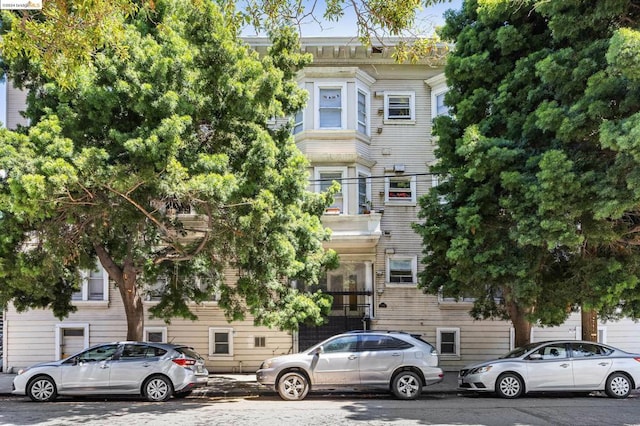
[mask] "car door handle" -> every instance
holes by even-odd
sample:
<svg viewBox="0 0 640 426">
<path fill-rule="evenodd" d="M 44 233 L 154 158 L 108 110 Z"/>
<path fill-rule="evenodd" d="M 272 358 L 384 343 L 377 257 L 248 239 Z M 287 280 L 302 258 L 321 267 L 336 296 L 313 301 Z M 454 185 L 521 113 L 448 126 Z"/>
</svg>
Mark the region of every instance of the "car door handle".
<svg viewBox="0 0 640 426">
<path fill-rule="evenodd" d="M 401 355 L 400 353 L 393 353 L 392 356 L 397 357 Z"/>
<path fill-rule="evenodd" d="M 597 365 L 603 366 L 607 366 L 610 364 L 607 362 L 601 362 Z"/>
<path fill-rule="evenodd" d="M 560 364 L 560 367 L 565 368 L 569 367 L 571 365 L 567 363 L 563 363 L 565 364 Z"/>
<path fill-rule="evenodd" d="M 105 369 L 109 368 L 109 366 L 105 364 L 101 364 L 99 368 L 101 369 Z"/>
<path fill-rule="evenodd" d="M 350 360 L 353 360 L 357 358 L 357 356 L 355 355 L 351 355 L 347 358 Z"/>
</svg>

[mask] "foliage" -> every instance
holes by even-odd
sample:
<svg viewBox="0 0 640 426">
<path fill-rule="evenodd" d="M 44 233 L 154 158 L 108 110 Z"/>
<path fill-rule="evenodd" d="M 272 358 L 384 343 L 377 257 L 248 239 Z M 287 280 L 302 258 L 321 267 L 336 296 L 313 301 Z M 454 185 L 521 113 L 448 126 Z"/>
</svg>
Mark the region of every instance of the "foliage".
<svg viewBox="0 0 640 426">
<path fill-rule="evenodd" d="M 97 255 L 133 313 L 145 293 L 161 278 L 166 281 L 161 300 L 150 312 L 168 322 L 174 315 L 194 319 L 188 303 L 203 301 L 218 292 L 229 319 L 239 319 L 251 312 L 257 323 L 294 329 L 300 321 L 318 322 L 326 307 L 326 296 L 297 293 L 286 284 L 290 278 L 315 282 L 326 267 L 336 266 L 336 253 L 324 250 L 321 243 L 329 236 L 318 218 L 329 200 L 306 191 L 308 165 L 290 137 L 290 127 L 270 128 L 271 117 L 291 116 L 306 101 L 305 94 L 292 79 L 296 72 L 310 60 L 300 53 L 296 35 L 288 29 L 273 34 L 273 46 L 263 59 L 238 39 L 235 15 L 227 15 L 214 2 L 163 0 L 131 16 L 121 30 L 128 55 L 123 58 L 119 48 L 107 46 L 92 55 L 90 67 L 83 68 L 73 88 L 47 76 L 38 62 L 8 60 L 10 75 L 29 89 L 28 110 L 31 126 L 16 133 L 4 130 L 0 168 L 8 171 L 7 185 L 2 186 L 3 235 L 0 256 L 0 275 L 5 283 L 0 292 L 1 303 L 13 300 L 19 310 L 31 307 L 59 307 L 56 316 L 68 314 L 70 293 L 78 289 L 79 269 L 92 267 Z M 230 272 L 239 276 L 235 286 L 223 277 Z M 184 215 L 178 211 L 186 208 L 196 213 Z M 273 313 L 288 311 L 286 318 Z"/>
<path fill-rule="evenodd" d="M 148 14 L 151 18 L 162 3 L 154 0 L 48 0 L 43 2 L 43 10 L 2 11 L 2 37 L 0 44 L 4 59 L 11 61 L 29 61 L 43 77 L 55 80 L 62 88 L 73 87 L 88 67 L 94 67 L 92 58 L 104 48 L 109 48 L 126 60 L 131 54 L 122 22 L 133 14 Z M 325 9 L 321 12 L 318 0 L 307 2 L 296 0 L 248 0 L 241 3 L 241 9 L 236 1 L 216 0 L 216 4 L 223 8 L 228 24 L 237 29 L 244 25 L 250 25 L 263 34 L 285 27 L 300 29 L 304 22 L 336 21 L 342 19 L 347 9 L 352 8 L 357 21 L 359 39 L 366 45 L 385 45 L 387 37 L 395 37 L 394 49 L 398 62 L 417 61 L 422 58 L 442 59 L 447 51 L 438 45 L 439 38 L 435 35 L 425 36 L 433 32 L 419 26 L 414 18 L 421 8 L 451 0 L 415 0 L 396 2 L 380 0 L 360 0 L 356 1 L 334 0 L 323 2 Z"/>
<path fill-rule="evenodd" d="M 577 1 L 550 2 L 491 0 L 465 1 L 462 11 L 449 14 L 441 36 L 457 42 L 445 69 L 450 90 L 445 98 L 453 116 L 436 118 L 439 164 L 434 169 L 444 182 L 420 201 L 422 222 L 414 227 L 423 237 L 425 270 L 420 276 L 422 288 L 431 293 L 443 291 L 452 296 L 477 297 L 473 312 L 475 317 L 506 317 L 509 302 L 527 309 L 528 320 L 545 325 L 561 324 L 570 310 L 578 305 L 600 311 L 606 317 L 639 316 L 637 289 L 639 260 L 637 228 L 639 200 L 635 140 L 639 94 L 635 76 L 637 24 L 636 2 L 616 1 L 591 2 Z"/>
</svg>

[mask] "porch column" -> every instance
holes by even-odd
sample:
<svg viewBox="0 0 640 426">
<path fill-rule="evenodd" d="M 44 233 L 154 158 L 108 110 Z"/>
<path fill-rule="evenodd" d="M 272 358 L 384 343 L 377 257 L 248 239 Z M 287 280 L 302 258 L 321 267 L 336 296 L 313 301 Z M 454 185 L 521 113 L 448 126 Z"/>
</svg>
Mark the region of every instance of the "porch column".
<svg viewBox="0 0 640 426">
<path fill-rule="evenodd" d="M 365 302 L 369 307 L 369 316 L 372 320 L 374 317 L 374 311 L 373 288 L 373 262 L 369 261 L 365 261 L 365 281 L 364 286 L 366 287 L 363 289 L 371 294 L 365 296 Z"/>
</svg>

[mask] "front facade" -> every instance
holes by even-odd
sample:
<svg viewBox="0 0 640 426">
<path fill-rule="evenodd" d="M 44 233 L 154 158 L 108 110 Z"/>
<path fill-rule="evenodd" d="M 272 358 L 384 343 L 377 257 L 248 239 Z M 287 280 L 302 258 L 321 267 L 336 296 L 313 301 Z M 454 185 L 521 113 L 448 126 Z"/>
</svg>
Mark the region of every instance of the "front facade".
<svg viewBox="0 0 640 426">
<path fill-rule="evenodd" d="M 513 346 L 513 331 L 510 323 L 503 321 L 474 321 L 469 315 L 471 301 L 452 300 L 435 295 L 426 295 L 417 288 L 417 273 L 421 270 L 422 241 L 410 226 L 417 218 L 419 197 L 425 195 L 437 182 L 430 174 L 430 166 L 434 164 L 437 141 L 431 134 L 433 117 L 448 112 L 442 101 L 447 88 L 442 63 L 396 64 L 388 48 L 366 48 L 353 39 L 312 38 L 303 40 L 303 50 L 314 55 L 314 61 L 300 73 L 298 83 L 310 93 L 307 107 L 295 116 L 294 136 L 298 147 L 309 158 L 309 190 L 323 192 L 336 180 L 342 187 L 323 217 L 323 223 L 334 232 L 326 247 L 335 249 L 340 257 L 340 268 L 327 274 L 319 287 L 334 297 L 333 311 L 324 327 L 302 328 L 296 335 L 254 326 L 252 321 L 228 323 L 214 300 L 192 307 L 199 321 L 174 320 L 169 326 L 158 320 L 145 319 L 145 340 L 187 343 L 206 357 L 206 368 L 213 372 L 253 372 L 266 357 L 302 350 L 331 335 L 352 329 L 402 330 L 420 334 L 438 348 L 443 369 L 456 370 L 469 363 L 501 355 Z M 100 267 L 87 275 L 83 290 L 76 295 L 77 312 L 60 322 L 49 311 L 35 310 L 20 314 L 10 307 L 5 313 L 3 362 L 8 371 L 40 361 L 57 359 L 91 344 L 122 339 L 126 325 L 121 297 Z M 640 333 L 640 326 L 631 320 L 601 325 L 599 340 L 627 350 L 640 352 Z M 574 314 L 562 327 L 533 329 L 532 340 L 580 338 L 580 317 Z M 247 39 L 259 52 L 267 49 L 265 39 Z M 8 101 L 15 94 L 11 90 L 6 102 L 8 115 L 17 113 Z M 151 293 L 145 306 L 156 303 Z M 15 123 L 15 116 L 5 122 Z M 305 283 L 292 283 L 302 288 Z"/>
</svg>

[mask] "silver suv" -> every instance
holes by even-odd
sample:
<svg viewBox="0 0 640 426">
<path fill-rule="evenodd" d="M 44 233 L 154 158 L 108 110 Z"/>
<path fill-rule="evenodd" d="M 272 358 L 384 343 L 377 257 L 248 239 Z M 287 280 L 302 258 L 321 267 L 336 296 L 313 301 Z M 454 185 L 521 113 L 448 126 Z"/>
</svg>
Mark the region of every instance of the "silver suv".
<svg viewBox="0 0 640 426">
<path fill-rule="evenodd" d="M 274 388 L 283 400 L 303 400 L 311 389 L 360 388 L 377 388 L 390 389 L 399 399 L 415 399 L 420 395 L 423 386 L 434 384 L 443 380 L 443 372 L 438 366 L 438 354 L 433 346 L 416 335 L 401 332 L 385 331 L 355 331 L 334 336 L 300 353 L 280 356 L 264 361 L 257 372 L 257 381 L 261 384 Z"/>
</svg>

